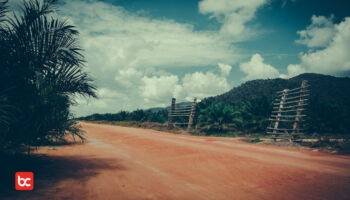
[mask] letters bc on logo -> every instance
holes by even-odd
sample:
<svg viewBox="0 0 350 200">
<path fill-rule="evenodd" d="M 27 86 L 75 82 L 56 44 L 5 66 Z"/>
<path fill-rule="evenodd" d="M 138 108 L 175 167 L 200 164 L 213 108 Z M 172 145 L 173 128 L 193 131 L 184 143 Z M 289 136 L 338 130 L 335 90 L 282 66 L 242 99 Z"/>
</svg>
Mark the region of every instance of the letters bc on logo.
<svg viewBox="0 0 350 200">
<path fill-rule="evenodd" d="M 15 186 L 16 190 L 33 190 L 34 186 L 34 176 L 32 172 L 16 172 L 15 177 Z"/>
</svg>

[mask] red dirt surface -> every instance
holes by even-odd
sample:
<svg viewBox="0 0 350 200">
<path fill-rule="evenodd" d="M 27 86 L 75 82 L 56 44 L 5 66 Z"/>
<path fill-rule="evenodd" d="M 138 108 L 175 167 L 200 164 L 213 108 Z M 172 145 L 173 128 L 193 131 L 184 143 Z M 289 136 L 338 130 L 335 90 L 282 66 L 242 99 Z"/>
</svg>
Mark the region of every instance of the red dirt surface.
<svg viewBox="0 0 350 200">
<path fill-rule="evenodd" d="M 18 191 L 14 194 L 16 198 L 27 199 L 123 199 L 159 199 L 163 200 L 178 199 L 184 200 L 211 199 L 215 200 L 224 199 L 260 199 L 294 199 L 298 200 L 325 199 L 350 199 L 350 157 L 303 150 L 244 143 L 237 141 L 233 138 L 213 138 L 172 134 L 151 130 L 85 123 L 81 123 L 86 133 L 87 143 L 78 145 L 70 145 L 43 149 L 38 152 L 47 155 L 40 169 L 35 172 L 35 191 L 25 193 Z"/>
</svg>

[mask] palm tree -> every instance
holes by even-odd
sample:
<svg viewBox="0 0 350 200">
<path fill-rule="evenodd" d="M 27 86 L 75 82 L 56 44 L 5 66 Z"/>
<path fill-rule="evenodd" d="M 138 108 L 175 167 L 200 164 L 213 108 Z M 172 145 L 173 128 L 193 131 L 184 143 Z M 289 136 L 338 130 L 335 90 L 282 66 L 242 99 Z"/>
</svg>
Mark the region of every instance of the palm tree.
<svg viewBox="0 0 350 200">
<path fill-rule="evenodd" d="M 244 131 L 254 132 L 255 133 L 260 132 L 264 132 L 269 123 L 269 118 L 272 108 L 272 103 L 268 100 L 266 96 L 262 96 L 262 97 L 250 100 L 251 101 L 243 102 L 245 103 L 241 106 L 242 114 L 242 127 Z"/>
<path fill-rule="evenodd" d="M 6 85 L 4 81 L 4 75 L 6 71 L 4 67 L 5 63 L 4 60 L 5 56 L 4 54 L 6 45 L 5 32 L 5 27 L 4 25 L 7 21 L 6 15 L 8 11 L 7 1 L 0 1 L 0 65 L 2 73 L 0 73 L 0 144 L 2 144 L 0 148 L 0 149 L 7 148 L 5 147 L 7 146 L 3 145 L 6 140 L 5 138 L 9 131 L 9 127 L 11 123 L 12 122 L 16 119 L 13 112 L 15 110 L 15 106 L 14 105 L 10 103 L 9 92 L 9 90 L 12 88 L 8 86 L 10 85 Z"/>
<path fill-rule="evenodd" d="M 67 20 L 60 20 L 49 15 L 54 13 L 56 0 L 49 0 L 42 3 L 37 0 L 23 1 L 21 16 L 15 13 L 13 17 L 6 17 L 7 6 L 7 1 L 0 2 L 1 50 L 0 58 L 2 61 L 1 66 L 2 75 L 0 75 L 1 83 L 0 89 L 14 88 L 10 94 L 14 104 L 19 108 L 22 114 L 18 118 L 20 119 L 10 125 L 11 136 L 7 139 L 16 143 L 23 143 L 27 145 L 33 145 L 53 137 L 58 138 L 63 138 L 67 131 L 82 138 L 76 126 L 72 121 L 72 116 L 69 111 L 70 105 L 74 104 L 74 98 L 78 95 L 89 97 L 97 97 L 95 92 L 96 88 L 92 83 L 93 81 L 84 70 L 84 65 L 85 61 L 77 41 L 78 32 L 75 27 L 69 24 Z"/>
<path fill-rule="evenodd" d="M 235 123 L 237 122 L 235 118 L 240 114 L 240 112 L 236 110 L 231 106 L 225 106 L 221 104 L 212 104 L 207 107 L 207 108 L 200 110 L 200 113 L 198 119 L 198 124 L 199 126 L 204 128 L 205 131 L 209 133 L 212 132 L 216 132 L 220 133 L 224 131 L 225 126 L 227 126 L 231 123 Z"/>
</svg>

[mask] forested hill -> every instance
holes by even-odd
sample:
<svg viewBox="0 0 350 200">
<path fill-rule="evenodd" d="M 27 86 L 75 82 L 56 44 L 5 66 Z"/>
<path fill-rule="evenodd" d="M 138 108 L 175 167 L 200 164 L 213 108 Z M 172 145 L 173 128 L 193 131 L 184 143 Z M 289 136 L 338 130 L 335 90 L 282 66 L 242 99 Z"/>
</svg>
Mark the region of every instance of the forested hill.
<svg viewBox="0 0 350 200">
<path fill-rule="evenodd" d="M 271 111 L 271 103 L 276 96 L 276 92 L 285 89 L 290 89 L 300 87 L 302 80 L 307 80 L 310 85 L 310 97 L 309 106 L 307 107 L 308 121 L 307 119 L 309 132 L 338 133 L 346 134 L 350 133 L 350 78 L 341 78 L 325 75 L 309 73 L 305 73 L 289 79 L 280 79 L 254 80 L 246 82 L 239 86 L 223 94 L 205 99 L 198 105 L 201 111 L 210 105 L 219 104 L 236 107 L 240 107 L 247 104 L 251 106 L 250 112 L 254 115 L 266 118 Z"/>
<path fill-rule="evenodd" d="M 350 78 L 340 78 L 327 75 L 316 74 L 310 73 L 305 73 L 289 79 L 283 79 L 279 78 L 275 79 L 269 79 L 261 80 L 263 79 L 249 81 L 244 83 L 237 87 L 236 87 L 225 93 L 214 97 L 210 97 L 203 100 L 202 103 L 206 104 L 211 103 L 220 103 L 226 105 L 238 105 L 245 102 L 264 97 L 268 98 L 269 101 L 271 101 L 275 98 L 276 92 L 285 89 L 290 89 L 300 87 L 302 80 L 306 80 L 309 82 L 311 91 L 311 99 L 319 98 L 325 101 L 325 103 L 335 103 L 350 104 Z"/>
</svg>

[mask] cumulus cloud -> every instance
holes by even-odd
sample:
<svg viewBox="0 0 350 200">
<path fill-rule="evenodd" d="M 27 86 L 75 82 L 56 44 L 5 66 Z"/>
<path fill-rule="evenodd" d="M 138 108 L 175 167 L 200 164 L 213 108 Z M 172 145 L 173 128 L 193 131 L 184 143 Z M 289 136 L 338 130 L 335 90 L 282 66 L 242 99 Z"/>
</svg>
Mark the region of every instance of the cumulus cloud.
<svg viewBox="0 0 350 200">
<path fill-rule="evenodd" d="M 247 27 L 246 23 L 250 21 L 254 18 L 257 9 L 268 2 L 267 0 L 234 0 L 236 1 L 230 0 L 204 0 L 199 3 L 199 11 L 203 14 L 209 14 L 213 18 L 217 19 L 222 25 L 220 31 L 221 35 L 233 39 L 242 39 L 252 34 L 252 31 Z"/>
<path fill-rule="evenodd" d="M 163 103 L 165 98 L 167 103 L 172 97 L 176 97 L 180 101 L 186 100 L 190 101 L 195 97 L 201 99 L 205 97 L 216 95 L 220 94 L 227 91 L 232 87 L 227 80 L 227 76 L 231 70 L 231 66 L 226 64 L 219 63 L 217 66 L 220 70 L 220 73 L 215 72 L 216 70 L 204 72 L 200 72 L 188 73 L 181 79 L 175 75 L 166 75 L 147 77 L 149 76 L 144 76 L 141 80 L 145 83 L 140 87 L 142 96 L 147 103 L 149 101 Z"/>
<path fill-rule="evenodd" d="M 142 78 L 143 83 L 144 83 L 141 87 L 142 92 L 142 96 L 146 102 L 152 101 L 155 102 L 164 102 L 164 100 L 168 100 L 172 98 L 173 97 L 177 97 L 179 92 L 181 92 L 182 87 L 178 84 L 179 79 L 178 76 L 172 75 L 168 75 L 170 76 L 158 76 L 148 77 L 146 76 Z"/>
<path fill-rule="evenodd" d="M 163 107 L 168 105 L 172 97 L 176 98 L 180 101 L 192 101 L 193 97 L 197 97 L 199 100 L 205 97 L 221 94 L 231 89 L 232 85 L 228 82 L 227 77 L 231 69 L 230 65 L 220 63 L 217 66 L 219 70 L 215 70 L 204 72 L 186 73 L 183 78 L 179 78 L 179 76 L 171 74 L 148 76 L 138 72 L 133 69 L 121 70 L 115 78 L 117 87 L 110 86 L 112 89 L 102 87 L 98 89 L 98 94 L 100 98 L 96 100 L 78 98 L 78 104 L 74 109 L 81 115 L 85 115 L 96 112 L 102 113 L 111 112 L 116 112 L 122 110 L 133 110 L 138 108 L 159 107 Z"/>
<path fill-rule="evenodd" d="M 237 63 L 242 57 L 236 48 L 216 32 L 208 31 L 195 31 L 192 24 L 179 23 L 169 19 L 156 19 L 135 13 L 131 13 L 121 7 L 98 1 L 83 1 L 77 0 L 73 1 L 65 0 L 64 4 L 60 4 L 58 15 L 68 18 L 79 30 L 81 34 L 79 38 L 87 60 L 87 70 L 96 80 L 98 87 L 117 92 L 118 96 L 112 101 L 106 97 L 106 92 L 101 92 L 99 100 L 89 100 L 89 107 L 81 104 L 73 108 L 78 115 L 97 111 L 101 112 L 115 112 L 121 110 L 133 110 L 137 108 L 143 108 L 167 105 L 171 96 L 178 96 L 183 99 L 189 96 L 190 89 L 184 89 L 183 85 L 199 75 L 216 77 L 228 76 L 230 70 L 228 66 Z M 171 68 L 181 68 L 185 71 L 187 67 L 202 67 L 215 66 L 219 63 L 225 63 L 219 74 L 199 72 L 195 75 L 188 74 L 186 79 L 175 74 L 165 72 Z M 202 88 L 201 96 L 214 94 L 214 91 L 205 92 Z M 220 78 L 220 84 L 226 89 L 227 85 L 221 83 L 224 78 Z M 217 94 L 223 90 L 219 88 Z M 108 105 L 105 109 L 102 105 Z"/>
<path fill-rule="evenodd" d="M 288 71 L 297 72 L 299 73 L 304 72 L 309 72 L 322 73 L 334 75 L 339 75 L 344 74 L 350 71 L 350 18 L 346 17 L 343 21 L 338 24 L 335 24 L 334 27 L 335 32 L 333 37 L 330 39 L 330 43 L 324 48 L 309 52 L 305 53 L 301 53 L 300 60 L 301 58 L 301 63 L 297 65 L 292 65 L 290 70 L 288 66 Z M 323 23 L 324 18 L 320 18 L 320 23 Z"/>
<path fill-rule="evenodd" d="M 298 42 L 303 43 L 311 48 L 305 53 L 300 53 L 300 58 L 301 62 L 298 64 L 291 64 L 287 66 L 287 73 L 285 74 L 280 73 L 276 68 L 263 62 L 263 58 L 258 54 L 253 55 L 250 61 L 245 63 L 241 63 L 240 66 L 241 71 L 245 73 L 246 77 L 242 80 L 249 80 L 261 78 L 274 78 L 278 77 L 285 78 L 289 78 L 306 72 L 327 74 L 334 75 L 342 75 L 350 73 L 350 17 L 347 17 L 338 24 L 333 24 L 332 18 L 327 18 L 323 16 L 312 16 L 312 24 L 307 27 L 304 39 Z M 319 34 L 316 30 L 323 29 L 328 29 L 318 27 L 319 25 L 323 27 L 333 27 L 330 35 L 325 34 L 326 37 L 318 35 L 327 32 L 326 30 L 320 30 Z M 311 47 L 319 47 L 316 49 Z"/>
<path fill-rule="evenodd" d="M 218 66 L 221 71 L 222 76 L 227 76 L 229 75 L 232 68 L 232 66 L 227 64 L 219 63 L 218 62 Z"/>
<path fill-rule="evenodd" d="M 250 61 L 246 62 L 240 64 L 240 70 L 247 75 L 242 79 L 246 81 L 249 80 L 258 79 L 262 79 L 275 78 L 280 77 L 280 74 L 278 70 L 274 67 L 268 64 L 264 63 L 264 59 L 262 58 L 260 54 L 256 54 L 251 57 Z"/>
<path fill-rule="evenodd" d="M 130 13 L 121 7 L 108 4 L 101 2 L 88 2 L 78 1 L 65 1 L 66 3 L 61 10 L 61 14 L 70 17 L 82 33 L 83 46 L 88 50 L 93 49 L 94 59 L 102 57 L 107 65 L 99 67 L 108 68 L 114 68 L 122 66 L 141 67 L 177 67 L 213 65 L 220 61 L 228 63 L 234 63 L 238 55 L 235 49 L 215 34 L 203 31 L 194 31 L 191 24 L 178 23 L 172 20 L 163 19 L 161 20 L 153 19 L 135 14 Z"/>
<path fill-rule="evenodd" d="M 193 98 L 194 97 L 201 98 L 199 99 L 206 97 L 220 94 L 227 91 L 232 87 L 224 76 L 218 75 L 212 72 L 205 72 L 207 73 L 200 72 L 196 72 L 194 73 L 185 75 L 182 81 L 183 98 L 187 100 L 189 100 Z"/>
<path fill-rule="evenodd" d="M 187 73 L 182 79 L 175 75 L 144 76 L 141 79 L 142 84 L 139 85 L 138 89 L 140 94 L 140 98 L 147 103 L 152 103 L 159 106 L 163 106 L 168 104 L 170 99 L 174 97 L 181 101 L 187 100 L 190 101 L 195 97 L 201 99 L 205 97 L 216 95 L 220 94 L 227 91 L 232 87 L 227 80 L 227 76 L 231 69 L 232 66 L 220 63 L 217 67 L 221 70 L 220 73 L 216 73 L 213 71 L 201 72 Z M 138 90 L 135 87 L 134 90 Z"/>
<path fill-rule="evenodd" d="M 291 64 L 289 66 L 288 64 L 287 70 L 288 74 L 286 75 L 285 76 L 289 78 L 306 72 L 305 67 L 304 69 L 301 65 L 295 64 L 297 65 Z"/>
<path fill-rule="evenodd" d="M 140 85 L 142 76 L 142 73 L 133 68 L 128 68 L 126 69 L 121 69 L 117 71 L 117 75 L 114 78 L 117 84 L 120 89 L 124 89 L 126 90 L 133 89 L 133 87 Z"/>
<path fill-rule="evenodd" d="M 300 37 L 296 42 L 300 44 L 306 45 L 308 47 L 323 47 L 328 46 L 331 41 L 336 33 L 336 29 L 333 23 L 333 20 L 334 16 L 331 16 L 328 18 L 324 16 L 319 16 L 313 15 L 311 19 L 311 24 L 304 30 L 299 31 L 297 32 Z"/>
</svg>

